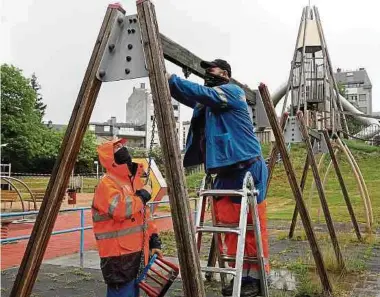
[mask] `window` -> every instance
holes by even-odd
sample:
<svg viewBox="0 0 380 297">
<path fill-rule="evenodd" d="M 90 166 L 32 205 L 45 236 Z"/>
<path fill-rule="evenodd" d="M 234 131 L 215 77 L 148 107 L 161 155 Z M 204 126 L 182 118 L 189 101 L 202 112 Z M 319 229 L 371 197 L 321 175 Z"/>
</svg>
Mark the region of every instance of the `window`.
<svg viewBox="0 0 380 297">
<path fill-rule="evenodd" d="M 366 101 L 366 94 L 360 94 L 359 97 L 359 101 Z"/>
<path fill-rule="evenodd" d="M 178 110 L 178 105 L 173 105 L 173 109 L 176 110 Z"/>
<path fill-rule="evenodd" d="M 96 126 L 94 125 L 89 125 L 89 130 L 91 131 L 95 131 Z"/>
<path fill-rule="evenodd" d="M 178 117 L 175 117 L 175 121 L 178 121 Z"/>
<path fill-rule="evenodd" d="M 357 95 L 350 95 L 349 97 L 348 95 L 348 100 L 356 102 L 357 100 Z"/>
<path fill-rule="evenodd" d="M 154 116 L 152 114 L 151 119 L 152 122 L 154 117 Z"/>
<path fill-rule="evenodd" d="M 109 132 L 110 130 L 110 126 L 104 126 L 104 130 L 105 132 Z"/>
</svg>

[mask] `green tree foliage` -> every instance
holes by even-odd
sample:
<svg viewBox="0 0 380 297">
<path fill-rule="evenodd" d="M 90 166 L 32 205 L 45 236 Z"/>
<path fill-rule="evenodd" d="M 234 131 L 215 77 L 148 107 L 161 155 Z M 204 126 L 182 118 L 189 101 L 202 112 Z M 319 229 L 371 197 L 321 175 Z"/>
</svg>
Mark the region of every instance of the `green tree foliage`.
<svg viewBox="0 0 380 297">
<path fill-rule="evenodd" d="M 24 171 L 31 165 L 30 161 L 33 156 L 36 146 L 36 142 L 39 137 L 39 132 L 42 126 L 39 115 L 35 110 L 36 94 L 30 84 L 29 80 L 23 76 L 21 70 L 11 65 L 3 64 L 1 67 L 1 102 L 2 128 L 1 132 L 2 154 L 2 159 L 6 162 L 11 162 L 13 168 Z"/>
<path fill-rule="evenodd" d="M 163 176 L 165 175 L 165 166 L 161 148 L 159 147 L 153 147 L 151 155 L 152 155 L 152 158 L 156 163 Z M 148 150 L 144 148 L 128 148 L 129 151 L 133 158 L 148 158 L 149 156 L 149 150 Z"/>
<path fill-rule="evenodd" d="M 24 77 L 21 70 L 11 65 L 3 64 L 1 67 L 1 122 L 2 126 L 1 133 L 2 154 L 1 159 L 1 163 L 12 163 L 12 172 L 27 172 L 50 173 L 52 170 L 60 149 L 65 131 L 59 131 L 46 127 L 42 122 L 42 117 L 45 111 L 46 105 L 43 104 L 42 97 L 39 93 L 40 88 L 34 75 L 31 80 Z M 96 140 L 94 134 L 87 130 L 82 144 L 76 165 L 76 172 L 92 172 L 94 168 L 93 161 L 97 158 L 96 149 Z"/>
<path fill-rule="evenodd" d="M 33 72 L 30 82 L 32 87 L 36 94 L 36 98 L 35 109 L 39 112 L 41 120 L 45 114 L 46 106 L 47 105 L 43 103 L 43 98 L 40 92 L 41 88 L 41 86 L 38 82 L 37 80 L 37 76 Z"/>
</svg>

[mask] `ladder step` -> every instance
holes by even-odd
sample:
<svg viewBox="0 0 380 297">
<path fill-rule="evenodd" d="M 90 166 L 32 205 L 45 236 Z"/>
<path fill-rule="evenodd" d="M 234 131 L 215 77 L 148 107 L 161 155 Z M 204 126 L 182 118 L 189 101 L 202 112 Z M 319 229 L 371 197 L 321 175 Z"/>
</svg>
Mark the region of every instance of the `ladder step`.
<svg viewBox="0 0 380 297">
<path fill-rule="evenodd" d="M 236 276 L 236 269 L 234 268 L 228 268 L 210 267 L 203 267 L 200 269 L 204 272 L 221 273 L 230 274 Z"/>
<path fill-rule="evenodd" d="M 239 235 L 241 232 L 241 231 L 239 227 L 222 227 L 206 226 L 196 227 L 196 232 L 200 232 L 215 233 L 234 233 Z"/>
<path fill-rule="evenodd" d="M 214 226 L 218 227 L 231 228 L 237 228 L 238 226 L 238 224 L 226 224 L 218 223 Z M 250 231 L 254 230 L 253 227 L 255 227 L 251 224 L 247 224 L 246 230 L 250 230 Z"/>
<path fill-rule="evenodd" d="M 224 254 L 221 255 L 222 260 L 226 261 L 227 262 L 234 262 L 236 261 L 236 257 L 235 256 L 231 256 Z M 245 256 L 243 261 L 249 263 L 254 263 L 252 264 L 258 263 L 258 259 L 255 257 L 253 257 Z"/>
<path fill-rule="evenodd" d="M 244 196 L 244 192 L 241 190 L 202 190 L 199 195 L 202 196 L 240 196 L 240 197 Z"/>
</svg>

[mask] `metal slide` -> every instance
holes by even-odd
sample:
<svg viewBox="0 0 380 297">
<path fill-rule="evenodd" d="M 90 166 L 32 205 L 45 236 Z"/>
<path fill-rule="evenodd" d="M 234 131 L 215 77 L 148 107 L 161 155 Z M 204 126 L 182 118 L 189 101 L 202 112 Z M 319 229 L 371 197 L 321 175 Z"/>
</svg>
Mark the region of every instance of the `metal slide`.
<svg viewBox="0 0 380 297">
<path fill-rule="evenodd" d="M 359 116 L 353 116 L 358 120 L 364 125 L 367 125 L 368 127 L 360 131 L 355 136 L 360 138 L 369 139 L 380 133 L 380 121 L 372 118 L 361 117 Z M 271 97 L 275 107 L 284 96 L 285 96 L 286 92 L 287 83 L 285 81 L 273 94 L 272 92 Z M 350 112 L 364 114 L 350 103 L 347 99 L 340 95 L 339 96 L 344 110 Z"/>
</svg>

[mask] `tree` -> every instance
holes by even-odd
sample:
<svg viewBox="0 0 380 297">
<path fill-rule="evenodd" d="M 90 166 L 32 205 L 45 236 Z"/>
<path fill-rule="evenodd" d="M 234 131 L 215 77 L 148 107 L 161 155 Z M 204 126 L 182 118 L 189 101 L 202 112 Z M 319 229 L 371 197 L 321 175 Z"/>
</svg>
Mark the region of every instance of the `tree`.
<svg viewBox="0 0 380 297">
<path fill-rule="evenodd" d="M 42 97 L 38 94 L 39 87 L 35 75 L 30 79 L 24 77 L 21 70 L 11 65 L 3 64 L 1 67 L 1 113 L 2 117 L 1 122 L 2 126 L 1 133 L 1 143 L 6 145 L 2 147 L 2 152 L 1 161 L 5 163 L 12 163 L 12 172 L 28 172 L 51 173 L 59 152 L 65 132 L 47 128 L 41 121 L 46 105 L 37 105 L 42 102 Z M 77 161 L 76 168 L 78 172 L 93 172 L 93 161 L 97 159 L 96 148 L 96 140 L 93 132 L 87 131 L 84 138 Z"/>
<path fill-rule="evenodd" d="M 35 109 L 39 112 L 41 120 L 45 114 L 46 106 L 47 105 L 43 103 L 43 98 L 40 92 L 39 91 L 41 90 L 41 86 L 38 82 L 37 80 L 37 76 L 33 73 L 30 81 L 31 85 L 34 90 L 36 94 L 36 96 Z"/>
<path fill-rule="evenodd" d="M 43 127 L 41 122 L 39 113 L 35 111 L 36 93 L 30 84 L 30 80 L 24 77 L 21 70 L 11 65 L 3 64 L 1 67 L 1 109 L 2 121 L 1 140 L 2 144 L 8 144 L 2 148 L 2 162 L 12 162 L 12 169 L 20 171 L 26 170 L 30 165 L 31 159 L 35 153 L 34 149 L 39 149 L 36 141 L 40 136 L 40 132 Z"/>
<path fill-rule="evenodd" d="M 33 159 L 33 165 L 31 169 L 33 171 L 41 173 L 51 173 L 59 153 L 60 148 L 61 148 L 66 129 L 59 131 L 52 129 L 46 128 L 41 135 L 41 137 L 38 142 L 41 147 L 41 149 Z M 75 173 L 94 173 L 94 162 L 97 158 L 96 145 L 96 138 L 93 132 L 88 130 L 85 134 L 74 168 Z"/>
</svg>

